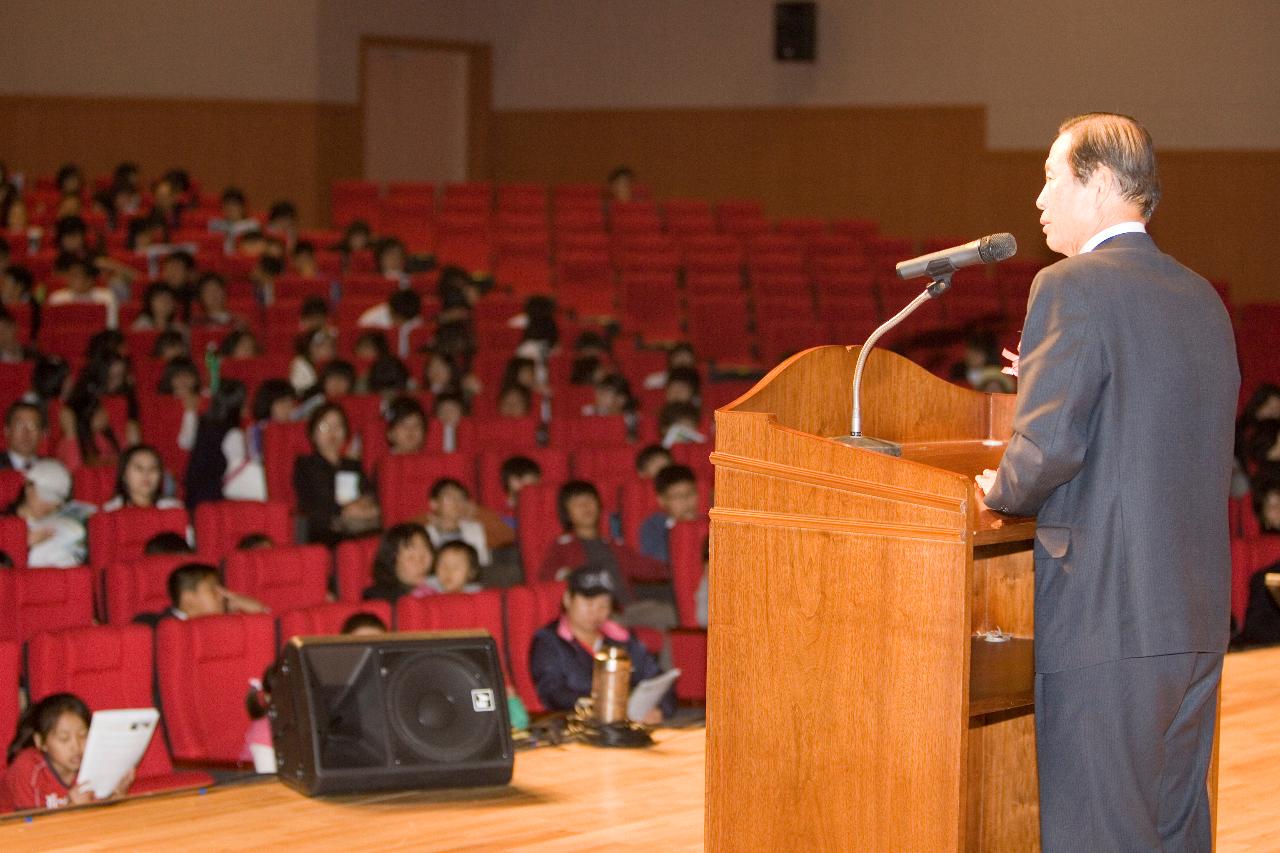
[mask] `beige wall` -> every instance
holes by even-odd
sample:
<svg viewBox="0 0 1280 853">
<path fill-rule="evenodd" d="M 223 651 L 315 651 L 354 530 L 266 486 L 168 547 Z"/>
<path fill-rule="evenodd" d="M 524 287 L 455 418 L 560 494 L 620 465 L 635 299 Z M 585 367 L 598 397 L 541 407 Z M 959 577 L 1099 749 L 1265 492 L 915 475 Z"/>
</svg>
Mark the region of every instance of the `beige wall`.
<svg viewBox="0 0 1280 853">
<path fill-rule="evenodd" d="M 976 105 L 988 107 L 987 139 L 994 149 L 1039 149 L 1063 116 L 1089 109 L 1118 109 L 1143 117 L 1164 149 L 1280 149 L 1280 4 L 1272 0 L 1226 0 L 1215 4 L 1149 0 L 1078 0 L 1066 5 L 1007 0 L 823 0 L 819 4 L 819 60 L 813 65 L 781 65 L 771 59 L 773 0 L 281 0 L 127 0 L 5 3 L 0 71 L 0 93 L 356 102 L 358 98 L 358 45 L 361 34 L 492 42 L 495 107 L 500 110 L 777 106 Z"/>
</svg>

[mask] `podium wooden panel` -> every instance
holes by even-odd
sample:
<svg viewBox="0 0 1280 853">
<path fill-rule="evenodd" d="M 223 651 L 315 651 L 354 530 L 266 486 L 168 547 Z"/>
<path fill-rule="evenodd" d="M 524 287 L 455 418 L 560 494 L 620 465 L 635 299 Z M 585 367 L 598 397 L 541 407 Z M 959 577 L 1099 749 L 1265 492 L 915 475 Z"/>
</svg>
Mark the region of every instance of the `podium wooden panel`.
<svg viewBox="0 0 1280 853">
<path fill-rule="evenodd" d="M 865 433 L 905 444 L 901 459 L 853 449 L 826 438 L 848 433 L 856 349 L 830 345 L 802 352 L 777 367 L 750 392 L 716 413 L 715 500 L 711 515 L 706 838 L 708 850 L 1027 851 L 1039 849 L 1032 699 L 1032 521 L 1002 519 L 979 507 L 972 474 L 997 465 L 1010 431 L 1014 397 L 959 389 L 886 350 L 870 354 L 862 389 Z M 998 627 L 1016 638 L 998 645 L 973 638 L 976 631 Z"/>
</svg>

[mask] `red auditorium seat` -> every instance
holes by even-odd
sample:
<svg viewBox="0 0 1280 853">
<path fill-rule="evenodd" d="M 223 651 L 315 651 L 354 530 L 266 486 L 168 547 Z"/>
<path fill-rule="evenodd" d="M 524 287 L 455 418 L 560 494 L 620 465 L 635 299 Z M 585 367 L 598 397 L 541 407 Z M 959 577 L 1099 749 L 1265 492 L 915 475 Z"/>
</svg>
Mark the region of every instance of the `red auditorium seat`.
<svg viewBox="0 0 1280 853">
<path fill-rule="evenodd" d="M 255 598 L 276 612 L 319 604 L 325 602 L 331 559 L 328 549 L 320 545 L 286 545 L 275 547 L 231 552 L 227 555 L 224 572 L 224 583 L 229 590 Z"/>
<path fill-rule="evenodd" d="M 717 297 L 691 297 L 688 306 L 688 337 L 700 357 L 715 362 L 734 364 L 750 364 L 754 362 L 748 326 L 749 322 L 747 308 L 741 299 Z"/>
<path fill-rule="evenodd" d="M 669 532 L 669 546 L 673 589 L 680 626 L 697 628 L 695 594 L 703 575 L 703 544 L 708 535 L 708 523 L 705 519 L 693 522 L 680 522 L 674 525 Z"/>
<path fill-rule="evenodd" d="M 379 186 L 374 182 L 359 180 L 339 180 L 332 183 L 330 189 L 330 208 L 331 220 L 336 228 L 344 228 L 353 221 L 359 219 L 366 220 L 375 229 L 379 227 L 377 220 L 377 203 L 379 196 Z"/>
<path fill-rule="evenodd" d="M 0 550 L 7 554 L 12 562 L 14 569 L 26 569 L 28 554 L 28 530 L 26 521 L 16 516 L 0 516 Z"/>
<path fill-rule="evenodd" d="M 0 414 L 7 413 L 9 407 L 31 388 L 31 383 L 34 361 L 24 361 L 14 364 L 0 364 Z"/>
<path fill-rule="evenodd" d="M 682 327 L 683 309 L 682 298 L 673 273 L 631 271 L 622 273 L 620 313 L 625 331 L 641 335 L 646 341 L 675 341 L 681 339 L 683 332 Z"/>
<path fill-rule="evenodd" d="M 622 484 L 620 496 L 620 512 L 622 523 L 623 541 L 632 548 L 638 550 L 639 546 L 639 529 L 645 519 L 661 509 L 658 503 L 653 481 L 640 478 L 634 474 Z M 668 580 L 667 573 L 664 569 L 660 574 L 657 570 L 653 576 L 634 577 L 630 580 L 645 582 Z"/>
<path fill-rule="evenodd" d="M 481 417 L 474 415 L 471 420 L 473 428 L 475 447 L 502 447 L 509 450 L 509 455 L 513 455 L 522 450 L 530 450 L 538 448 L 537 435 L 541 420 L 535 415 L 519 418 L 506 417 L 496 414 L 490 417 Z"/>
<path fill-rule="evenodd" d="M 507 639 L 510 656 L 510 672 L 513 686 L 528 710 L 537 714 L 545 709 L 538 698 L 529 667 L 530 651 L 534 634 L 545 625 L 558 618 L 565 587 L 565 583 L 553 581 L 512 587 L 506 590 Z"/>
<path fill-rule="evenodd" d="M 90 561 L 99 570 L 113 562 L 142 556 L 146 542 L 160 532 L 173 532 L 186 536 L 188 521 L 186 510 L 180 508 L 168 509 L 127 507 L 111 512 L 99 512 L 90 517 L 88 528 Z"/>
<path fill-rule="evenodd" d="M 85 567 L 62 569 L 39 569 L 11 570 L 0 572 L 0 639 L 10 639 L 25 642 L 39 632 L 91 625 L 93 621 L 93 574 Z"/>
<path fill-rule="evenodd" d="M 524 487 L 519 494 L 517 510 L 517 537 L 522 563 L 525 568 L 526 578 L 535 578 L 555 541 L 562 533 L 557 506 L 558 485 L 544 483 Z"/>
<path fill-rule="evenodd" d="M 372 564 L 381 538 L 377 536 L 370 536 L 341 542 L 336 549 L 336 577 L 338 597 L 340 602 L 357 603 L 362 600 L 363 591 L 372 585 Z"/>
<path fill-rule="evenodd" d="M 522 296 L 535 293 L 550 293 L 552 285 L 549 238 L 546 231 L 538 232 L 515 232 L 499 233 L 494 242 L 494 278 L 501 285 L 509 286 L 515 294 Z"/>
<path fill-rule="evenodd" d="M 470 272 L 486 272 L 492 270 L 492 239 L 486 214 L 483 221 L 467 219 L 452 219 L 446 215 L 439 220 L 436 247 L 437 262 L 443 265 L 456 265 Z"/>
<path fill-rule="evenodd" d="M 695 628 L 676 628 L 668 632 L 673 667 L 682 671 L 675 685 L 676 696 L 680 701 L 704 702 L 706 698 L 707 634 L 705 629 Z"/>
<path fill-rule="evenodd" d="M 274 618 L 269 614 L 206 616 L 186 621 L 166 619 L 156 629 L 156 666 L 163 712 L 175 759 L 186 761 L 234 763 L 240 759 L 245 733 L 250 721 L 244 704 L 250 679 L 259 679 L 276 654 Z"/>
<path fill-rule="evenodd" d="M 771 316 L 767 319 L 765 313 L 760 311 L 757 304 L 757 309 L 760 316 L 759 329 L 761 356 L 766 366 L 773 366 L 791 355 L 808 348 L 834 342 L 826 323 L 809 320 L 796 320 Z"/>
<path fill-rule="evenodd" d="M 1280 537 L 1268 536 L 1262 536 L 1255 538 L 1235 538 L 1231 540 L 1232 579 L 1231 598 L 1232 615 L 1238 628 L 1243 625 L 1247 607 L 1250 581 L 1255 573 L 1280 562 Z"/>
<path fill-rule="evenodd" d="M 603 416 L 559 415 L 552 419 L 550 426 L 550 446 L 561 448 L 570 452 L 581 448 L 611 446 L 624 446 L 630 443 L 626 422 L 623 416 Z"/>
<path fill-rule="evenodd" d="M 3 737 L 11 737 L 10 733 L 15 733 L 20 714 L 19 697 L 19 687 L 21 651 L 19 643 L 12 640 L 0 640 L 0 732 L 5 733 Z M 7 755 L 0 752 L 0 768 L 7 766 Z"/>
<path fill-rule="evenodd" d="M 92 710 L 151 707 L 153 703 L 153 633 L 144 626 L 102 627 L 72 629 L 40 634 L 31 640 L 28 651 L 28 665 L 31 697 L 34 702 L 55 693 L 69 692 L 81 697 Z M 163 731 L 156 731 L 137 769 L 137 777 L 130 789 L 131 794 L 205 786 L 213 783 L 212 777 L 201 771 L 175 772 Z"/>
<path fill-rule="evenodd" d="M 337 635 L 348 618 L 359 613 L 370 613 L 379 617 L 389 630 L 393 625 L 391 605 L 386 601 L 328 602 L 282 612 L 278 618 L 280 643 L 285 644 L 294 636 Z"/>
<path fill-rule="evenodd" d="M 186 470 L 189 451 L 179 447 L 178 440 L 185 411 L 184 403 L 176 397 L 164 394 L 139 392 L 139 424 L 148 444 L 156 448 L 161 458 L 163 467 L 181 481 Z"/>
<path fill-rule="evenodd" d="M 589 481 L 596 486 L 600 493 L 604 512 L 610 514 L 617 512 L 620 506 L 621 493 L 625 484 L 636 478 L 635 463 L 636 449 L 630 446 L 581 446 L 574 449 L 570 458 L 572 478 Z"/>
<path fill-rule="evenodd" d="M 197 507 L 195 514 L 195 527 L 197 550 L 203 559 L 218 562 L 235 550 L 239 541 L 249 534 L 262 533 L 270 536 L 276 546 L 293 543 L 293 529 L 289 505 L 281 502 L 233 501 L 205 501 Z"/>
<path fill-rule="evenodd" d="M 505 665 L 506 634 L 503 615 L 503 595 L 501 590 L 491 589 L 473 593 L 440 594 L 421 597 L 403 596 L 396 603 L 396 625 L 398 631 L 431 631 L 481 629 L 488 631 L 503 652 L 504 672 L 510 672 Z"/>
<path fill-rule="evenodd" d="M 150 555 L 111 564 L 105 569 L 106 603 L 106 613 L 109 624 L 118 626 L 130 624 L 137 615 L 145 613 L 158 613 L 171 606 L 167 583 L 171 572 L 179 566 L 192 561 L 192 555 L 184 554 L 168 555 Z"/>
<path fill-rule="evenodd" d="M 615 312 L 616 288 L 613 269 L 607 254 L 602 252 L 560 251 L 556 260 L 556 276 L 554 292 L 559 305 L 573 311 L 580 317 L 612 316 Z"/>
<path fill-rule="evenodd" d="M 546 185 L 534 183 L 510 183 L 499 185 L 496 190 L 496 207 L 502 211 L 518 211 L 533 214 L 541 214 L 545 220 L 548 198 Z"/>
<path fill-rule="evenodd" d="M 475 499 L 482 505 L 500 514 L 507 514 L 506 495 L 500 475 L 501 466 L 506 459 L 516 455 L 524 456 L 536 462 L 542 471 L 541 483 L 558 487 L 569 478 L 568 453 L 557 448 L 523 447 L 505 447 L 501 450 L 487 450 L 477 456 L 478 493 Z"/>
<path fill-rule="evenodd" d="M 305 422 L 276 423 L 268 422 L 263 431 L 263 456 L 268 498 L 273 501 L 283 502 L 291 506 L 296 506 L 297 502 L 292 483 L 294 463 L 297 457 L 312 453 Z"/>
<path fill-rule="evenodd" d="M 422 453 L 418 454 L 387 456 L 380 465 L 378 489 L 384 527 L 409 520 L 427 510 L 429 499 L 428 494 L 434 482 L 442 478 L 457 479 L 475 496 L 475 460 L 472 455 L 463 453 L 447 454 Z"/>
<path fill-rule="evenodd" d="M 460 455 L 467 455 L 473 453 L 475 447 L 474 428 L 469 419 L 464 417 L 456 428 L 455 435 L 456 448 L 453 452 Z M 443 444 L 444 431 L 441 423 L 435 417 L 430 417 L 424 446 L 428 452 L 440 454 L 445 452 Z"/>
</svg>

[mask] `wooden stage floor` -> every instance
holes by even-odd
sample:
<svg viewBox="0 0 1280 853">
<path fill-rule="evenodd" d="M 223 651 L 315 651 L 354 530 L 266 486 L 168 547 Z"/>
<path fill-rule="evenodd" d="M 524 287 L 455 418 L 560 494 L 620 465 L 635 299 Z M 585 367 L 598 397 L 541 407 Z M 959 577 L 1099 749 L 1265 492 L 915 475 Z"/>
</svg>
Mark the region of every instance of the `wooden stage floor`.
<svg viewBox="0 0 1280 853">
<path fill-rule="evenodd" d="M 693 851 L 702 849 L 704 729 L 660 731 L 658 745 L 645 751 L 603 750 L 575 745 L 519 753 L 511 788 L 307 799 L 271 779 L 215 788 L 204 794 L 172 794 L 0 823 L 0 850 L 231 850 L 286 847 L 292 850 L 346 849 L 448 851 L 609 851 L 634 850 Z M 1276 768 L 1280 768 L 1280 648 L 1230 654 L 1225 665 L 1221 748 L 1218 850 L 1223 853 L 1280 851 L 1280 790 L 1275 785 Z"/>
</svg>

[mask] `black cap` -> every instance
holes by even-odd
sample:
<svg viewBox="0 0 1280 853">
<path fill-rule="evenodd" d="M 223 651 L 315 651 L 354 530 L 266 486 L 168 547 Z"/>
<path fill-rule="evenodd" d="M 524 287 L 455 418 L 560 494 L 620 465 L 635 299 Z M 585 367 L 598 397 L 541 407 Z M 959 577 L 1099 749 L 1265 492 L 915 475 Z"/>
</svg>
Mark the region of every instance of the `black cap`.
<svg viewBox="0 0 1280 853">
<path fill-rule="evenodd" d="M 603 568 L 592 566 L 583 566 L 572 571 L 568 577 L 568 591 L 572 594 L 593 597 L 602 594 L 608 594 L 616 599 L 617 591 L 616 584 L 610 572 Z"/>
</svg>

